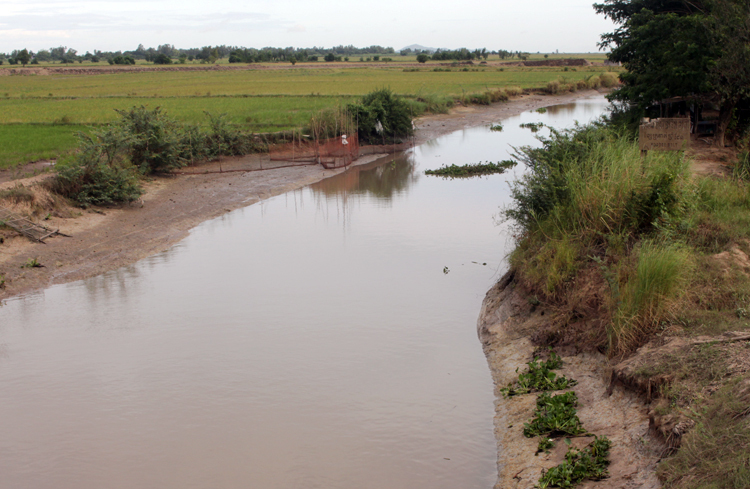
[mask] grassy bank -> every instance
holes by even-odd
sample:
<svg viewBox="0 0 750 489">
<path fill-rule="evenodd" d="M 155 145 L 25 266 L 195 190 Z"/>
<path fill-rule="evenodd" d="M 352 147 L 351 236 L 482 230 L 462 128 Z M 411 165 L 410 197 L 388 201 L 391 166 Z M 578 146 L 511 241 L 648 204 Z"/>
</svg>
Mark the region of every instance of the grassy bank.
<svg viewBox="0 0 750 489">
<path fill-rule="evenodd" d="M 643 385 L 654 385 L 652 417 L 677 453 L 663 462 L 659 472 L 667 487 L 746 487 L 750 476 L 750 443 L 746 433 L 747 389 L 739 389 L 749 381 L 747 345 L 724 344 L 721 332 L 750 330 L 750 187 L 740 171 L 735 178 L 694 177 L 689 170 L 689 161 L 680 153 L 650 153 L 642 159 L 636 143 L 628 134 L 609 127 L 591 126 L 569 132 L 555 133 L 538 149 L 521 149 L 518 156 L 530 169 L 513 188 L 515 204 L 504 213 L 516 222 L 518 246 L 509 258 L 517 281 L 533 299 L 547 305 L 554 312 L 547 326 L 533 335 L 540 344 L 606 352 L 616 362 L 633 354 L 637 348 L 654 339 L 677 346 L 642 360 L 633 374 Z M 698 335 L 711 335 L 714 340 L 695 342 Z"/>
</svg>

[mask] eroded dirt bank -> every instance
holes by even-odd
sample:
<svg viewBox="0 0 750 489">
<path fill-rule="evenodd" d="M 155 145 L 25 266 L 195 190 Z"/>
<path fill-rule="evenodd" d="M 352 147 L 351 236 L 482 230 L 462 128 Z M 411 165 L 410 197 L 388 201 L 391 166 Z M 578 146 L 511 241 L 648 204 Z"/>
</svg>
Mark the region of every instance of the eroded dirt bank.
<svg viewBox="0 0 750 489">
<path fill-rule="evenodd" d="M 494 429 L 498 445 L 498 474 L 497 489 L 533 488 L 537 483 L 543 471 L 563 462 L 567 447 L 560 439 L 551 453 L 536 456 L 538 437 L 527 438 L 522 435 L 523 424 L 531 420 L 538 394 L 532 394 L 503 398 L 499 390 L 517 377 L 516 368 L 520 372 L 524 371 L 526 362 L 533 359 L 535 348 L 528 336 L 546 322 L 544 308 L 535 310 L 524 293 L 515 286 L 512 275 L 508 274 L 487 293 L 478 322 L 478 331 L 496 386 Z M 609 471 L 610 478 L 600 481 L 588 481 L 578 487 L 635 488 L 659 488 L 660 484 L 655 474 L 656 465 L 664 449 L 663 445 L 649 434 L 649 419 L 647 409 L 641 400 L 630 392 L 616 386 L 609 393 L 611 370 L 605 356 L 587 353 L 570 356 L 562 356 L 564 364 L 562 374 L 579 382 L 573 388 L 579 399 L 578 415 L 585 429 L 599 436 L 606 435 L 612 442 Z M 581 448 L 591 441 L 591 437 L 573 438 L 572 446 Z"/>
<path fill-rule="evenodd" d="M 49 238 L 46 244 L 33 243 L 9 230 L 0 230 L 0 275 L 5 281 L 0 290 L 0 300 L 59 284 L 90 277 L 129 264 L 166 249 L 185 237 L 195 225 L 230 211 L 311 184 L 339 173 L 344 170 L 326 170 L 317 165 L 252 172 L 215 173 L 158 177 L 146 185 L 146 192 L 141 202 L 120 208 L 108 208 L 84 210 L 72 208 L 35 216 L 37 220 L 48 217 L 44 224 L 71 236 Z M 413 142 L 417 144 L 460 129 L 495 122 L 540 107 L 571 102 L 575 99 L 599 95 L 596 90 L 550 96 L 534 94 L 490 106 L 457 107 L 450 114 L 426 116 L 417 121 L 417 132 Z M 0 172 L 0 190 L 20 185 L 31 186 L 46 175 L 17 179 L 21 170 Z M 216 171 L 223 164 L 225 169 L 232 161 L 207 163 L 190 171 Z M 29 259 L 35 259 L 44 266 L 40 268 L 21 268 Z M 368 155 L 355 163 L 362 164 L 378 159 L 379 155 Z M 23 205 L 14 206 L 1 202 L 20 212 L 29 211 Z"/>
</svg>

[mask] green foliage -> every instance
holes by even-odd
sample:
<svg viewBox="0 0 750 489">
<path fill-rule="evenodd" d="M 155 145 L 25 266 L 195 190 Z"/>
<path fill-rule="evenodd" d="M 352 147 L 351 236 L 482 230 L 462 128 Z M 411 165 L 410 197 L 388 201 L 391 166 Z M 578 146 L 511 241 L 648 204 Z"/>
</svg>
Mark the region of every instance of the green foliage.
<svg viewBox="0 0 750 489">
<path fill-rule="evenodd" d="M 526 128 L 530 129 L 532 133 L 537 133 L 541 128 L 545 127 L 545 123 L 522 123 L 518 126 L 521 128 Z"/>
<path fill-rule="evenodd" d="M 551 449 L 555 446 L 554 440 L 546 437 L 547 436 L 541 436 L 538 443 L 536 455 L 540 453 L 549 453 Z"/>
<path fill-rule="evenodd" d="M 634 253 L 637 262 L 634 273 L 630 273 L 623 284 L 618 284 L 613 297 L 615 311 L 608 331 L 610 352 L 626 352 L 643 341 L 657 326 L 659 321 L 671 314 L 672 308 L 684 291 L 690 277 L 692 268 L 690 252 L 685 247 L 675 243 L 663 243 L 646 240 L 642 242 Z"/>
<path fill-rule="evenodd" d="M 413 134 L 412 119 L 414 115 L 408 104 L 402 98 L 397 96 L 389 88 L 382 88 L 364 96 L 359 104 L 348 105 L 348 110 L 358 127 L 360 142 L 375 144 L 394 143 Z"/>
<path fill-rule="evenodd" d="M 687 166 L 677 153 L 654 154 L 642 162 L 637 146 L 633 142 L 609 129 L 596 125 L 590 125 L 567 131 L 553 131 L 550 138 L 540 138 L 542 148 L 521 148 L 517 156 L 530 169 L 513 187 L 514 206 L 505 211 L 506 216 L 513 219 L 526 232 L 534 231 L 548 221 L 559 229 L 578 234 L 607 233 L 618 231 L 646 232 L 661 220 L 679 215 L 685 204 L 686 193 Z"/>
<path fill-rule="evenodd" d="M 744 0 L 698 0 L 694 2 L 664 2 L 660 0 L 638 0 L 634 2 L 619 0 L 605 0 L 604 4 L 595 4 L 595 9 L 620 25 L 615 31 L 602 36 L 601 47 L 612 47 L 609 59 L 623 63 L 627 71 L 620 75 L 624 85 L 612 94 L 612 98 L 634 104 L 644 109 L 655 101 L 677 96 L 696 99 L 703 94 L 712 94 L 719 99 L 720 110 L 715 140 L 721 146 L 734 109 L 741 100 L 750 97 L 750 21 L 750 4 Z"/>
<path fill-rule="evenodd" d="M 451 177 L 467 177 L 483 175 L 496 174 L 504 173 L 506 169 L 513 167 L 518 163 L 512 160 L 504 160 L 498 163 L 489 162 L 476 164 L 468 164 L 459 166 L 454 164 L 448 166 L 444 166 L 435 170 L 426 170 L 424 174 Z"/>
<path fill-rule="evenodd" d="M 430 58 L 428 55 L 424 54 L 418 54 L 416 60 L 420 63 L 426 63 Z"/>
<path fill-rule="evenodd" d="M 500 389 L 503 396 L 508 397 L 534 392 L 561 390 L 575 385 L 576 381 L 558 375 L 552 371 L 562 367 L 562 360 L 555 352 L 550 350 L 549 359 L 545 361 L 541 361 L 537 358 L 527 363 L 527 370 L 519 375 L 517 380 Z"/>
<path fill-rule="evenodd" d="M 16 60 L 22 64 L 24 66 L 26 66 L 29 62 L 31 60 L 31 56 L 27 49 L 22 49 L 16 56 Z"/>
<path fill-rule="evenodd" d="M 712 396 L 703 408 L 695 411 L 690 416 L 697 424 L 682 438 L 680 450 L 671 457 L 665 459 L 658 468 L 658 474 L 665 488 L 697 489 L 702 488 L 741 488 L 750 487 L 750 431 L 747 427 L 748 406 L 750 405 L 750 390 L 747 376 L 733 379 Z"/>
<path fill-rule="evenodd" d="M 167 55 L 163 53 L 159 53 L 153 60 L 154 64 L 163 65 L 172 64 L 172 58 Z"/>
<path fill-rule="evenodd" d="M 543 391 L 538 397 L 533 419 L 528 423 L 524 423 L 523 435 L 527 437 L 542 436 L 578 435 L 586 433 L 576 413 L 577 399 L 575 392 L 572 391 L 552 396 Z"/>
<path fill-rule="evenodd" d="M 37 260 L 39 259 L 35 257 L 33 258 L 29 258 L 22 266 L 21 264 L 21 268 L 38 268 L 45 267 Z"/>
<path fill-rule="evenodd" d="M 611 442 L 606 436 L 596 437 L 583 451 L 570 446 L 565 456 L 565 460 L 559 465 L 543 473 L 536 488 L 545 489 L 551 487 L 571 488 L 585 480 L 600 480 L 608 477 L 609 453 Z"/>
<path fill-rule="evenodd" d="M 231 125 L 226 114 L 222 114 L 214 116 L 207 112 L 210 122 L 210 133 L 204 136 L 194 127 L 192 127 L 191 142 L 190 146 L 194 155 L 197 157 L 204 155 L 208 157 L 242 155 L 261 151 L 263 148 L 258 145 L 251 134 L 238 130 Z"/>
<path fill-rule="evenodd" d="M 74 201 L 82 207 L 87 207 L 91 205 L 110 205 L 131 202 L 139 198 L 142 192 L 137 176 L 133 168 L 116 161 L 108 161 L 105 146 L 91 139 L 85 145 L 81 153 L 76 156 L 74 160 L 67 164 L 60 165 L 57 175 L 53 178 L 50 184 L 51 190 Z"/>
<path fill-rule="evenodd" d="M 105 138 L 117 146 L 109 146 L 112 151 L 126 151 L 131 162 L 144 174 L 167 171 L 184 166 L 185 163 L 193 153 L 190 145 L 186 144 L 183 127 L 174 120 L 166 116 L 159 107 L 149 111 L 144 105 L 127 110 L 117 111 L 121 118 L 118 122 L 106 129 L 107 134 Z"/>
<path fill-rule="evenodd" d="M 490 126 L 490 130 L 495 132 L 499 132 L 503 131 L 503 125 L 499 123 Z"/>
<path fill-rule="evenodd" d="M 750 152 L 744 151 L 738 154 L 738 161 L 734 166 L 732 170 L 732 174 L 734 178 L 739 180 L 750 181 Z"/>
</svg>

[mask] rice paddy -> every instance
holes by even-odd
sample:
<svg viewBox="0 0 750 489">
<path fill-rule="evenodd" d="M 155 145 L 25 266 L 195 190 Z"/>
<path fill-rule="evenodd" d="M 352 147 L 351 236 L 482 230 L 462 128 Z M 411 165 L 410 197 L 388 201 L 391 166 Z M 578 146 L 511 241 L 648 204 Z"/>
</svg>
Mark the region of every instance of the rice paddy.
<svg viewBox="0 0 750 489">
<path fill-rule="evenodd" d="M 333 63 L 299 63 L 293 67 L 289 64 L 246 65 L 237 70 L 140 71 L 97 74 L 91 62 L 69 67 L 87 69 L 89 73 L 17 75 L 0 76 L 0 140 L 4 144 L 0 154 L 0 168 L 54 156 L 56 151 L 63 153 L 75 145 L 74 131 L 69 125 L 102 125 L 117 118 L 116 109 L 122 110 L 135 106 L 161 107 L 170 116 L 186 122 L 202 124 L 208 121 L 205 111 L 215 115 L 225 113 L 233 124 L 254 132 L 267 132 L 291 129 L 305 125 L 313 114 L 325 108 L 346 104 L 369 92 L 387 86 L 397 94 L 411 98 L 430 97 L 448 97 L 459 98 L 511 86 L 525 89 L 544 88 L 550 81 L 563 77 L 570 83 L 609 70 L 601 66 L 569 67 L 525 67 L 504 65 L 495 61 L 487 65 L 456 65 L 434 62 L 415 64 L 407 57 L 395 57 L 392 63 L 369 64 L 365 62 Z M 29 143 L 44 138 L 44 143 Z"/>
</svg>

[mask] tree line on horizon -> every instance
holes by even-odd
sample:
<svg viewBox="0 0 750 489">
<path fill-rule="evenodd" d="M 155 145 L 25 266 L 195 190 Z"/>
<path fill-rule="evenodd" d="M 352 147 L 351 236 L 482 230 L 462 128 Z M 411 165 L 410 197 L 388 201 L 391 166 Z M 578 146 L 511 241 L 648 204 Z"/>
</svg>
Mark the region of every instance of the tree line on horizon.
<svg viewBox="0 0 750 489">
<path fill-rule="evenodd" d="M 311 48 L 277 47 L 251 48 L 222 45 L 183 49 L 177 48 L 170 43 L 147 48 L 141 43 L 135 50 L 121 51 L 107 51 L 95 50 L 81 54 L 75 49 L 62 46 L 45 49 L 34 52 L 28 49 L 14 50 L 8 53 L 0 53 L 0 65 L 5 63 L 22 65 L 44 63 L 75 63 L 107 61 L 111 64 L 135 64 L 136 60 L 142 60 L 156 64 L 184 63 L 196 60 L 203 63 L 212 63 L 224 58 L 229 58 L 230 63 L 317 61 L 322 58 L 326 61 L 348 61 L 350 56 L 360 55 L 360 61 L 369 60 L 379 61 L 380 55 L 396 54 L 394 48 L 377 45 L 361 48 L 350 45 L 341 45 L 328 48 L 315 46 Z M 402 56 L 417 54 L 422 62 L 428 59 L 441 60 L 460 60 L 486 59 L 491 55 L 495 55 L 502 59 L 527 59 L 529 54 L 521 51 L 495 50 L 489 52 L 486 48 L 470 50 L 466 48 L 457 49 L 417 50 L 407 48 L 398 52 Z"/>
</svg>

